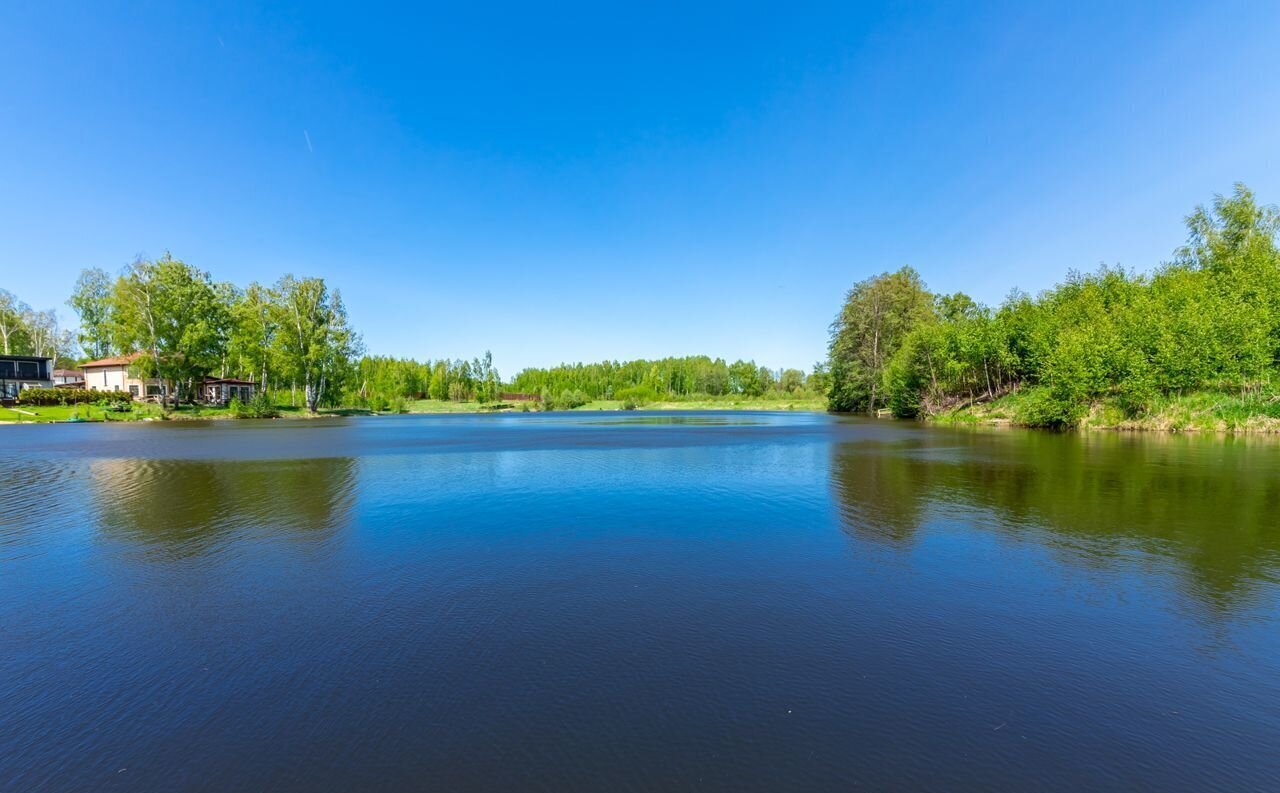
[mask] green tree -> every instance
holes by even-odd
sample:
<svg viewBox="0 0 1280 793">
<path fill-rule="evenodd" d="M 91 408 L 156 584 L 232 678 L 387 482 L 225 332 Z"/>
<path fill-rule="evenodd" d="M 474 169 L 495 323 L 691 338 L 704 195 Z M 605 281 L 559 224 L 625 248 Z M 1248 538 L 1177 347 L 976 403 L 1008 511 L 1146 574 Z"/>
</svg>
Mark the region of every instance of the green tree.
<svg viewBox="0 0 1280 793">
<path fill-rule="evenodd" d="M 3 354 L 17 354 L 19 350 L 18 344 L 25 330 L 24 320 L 31 309 L 7 290 L 0 289 L 0 345 L 3 349 Z"/>
<path fill-rule="evenodd" d="M 82 270 L 77 280 L 72 294 L 67 303 L 77 314 L 79 321 L 78 340 L 86 355 L 94 359 L 106 357 L 111 351 L 111 330 L 112 326 L 111 307 L 112 281 L 105 271 L 96 268 Z"/>
<path fill-rule="evenodd" d="M 237 373 L 257 379 L 260 388 L 266 389 L 270 383 L 271 364 L 275 349 L 276 338 L 279 332 L 279 313 L 276 308 L 279 297 L 274 291 L 255 282 L 236 295 L 231 307 L 232 326 L 229 341 L 229 355 L 234 361 L 233 368 Z"/>
<path fill-rule="evenodd" d="M 914 269 L 905 267 L 896 272 L 881 274 L 858 283 L 847 294 L 844 306 L 832 325 L 829 352 L 830 387 L 828 398 L 830 408 L 839 411 L 874 411 L 881 402 L 883 378 L 887 364 L 910 331 L 918 324 L 932 316 L 932 298 Z"/>
<path fill-rule="evenodd" d="M 439 401 L 447 400 L 449 396 L 448 363 L 445 361 L 438 361 L 433 369 L 428 387 L 428 394 L 431 399 Z"/>
<path fill-rule="evenodd" d="M 112 336 L 119 349 L 144 351 L 148 354 L 134 363 L 139 375 L 158 378 L 172 386 L 171 393 L 174 406 L 195 392 L 197 380 L 216 368 L 223 359 L 230 322 L 229 308 L 221 301 L 209 274 L 167 254 L 155 261 L 140 259 L 133 263 L 114 285 L 111 298 Z"/>
<path fill-rule="evenodd" d="M 329 403 L 342 391 L 343 383 L 352 370 L 352 360 L 360 351 L 360 342 L 356 333 L 350 328 L 340 294 L 335 290 L 331 293 L 321 278 L 297 278 L 286 274 L 276 283 L 275 322 L 280 327 L 274 341 L 279 363 L 284 375 L 303 387 L 306 407 L 312 413 L 317 412 L 320 405 Z"/>
<path fill-rule="evenodd" d="M 28 351 L 34 356 L 56 358 L 58 342 L 60 331 L 56 313 L 53 309 L 41 311 L 28 309 L 23 320 L 23 324 L 27 341 Z"/>
</svg>

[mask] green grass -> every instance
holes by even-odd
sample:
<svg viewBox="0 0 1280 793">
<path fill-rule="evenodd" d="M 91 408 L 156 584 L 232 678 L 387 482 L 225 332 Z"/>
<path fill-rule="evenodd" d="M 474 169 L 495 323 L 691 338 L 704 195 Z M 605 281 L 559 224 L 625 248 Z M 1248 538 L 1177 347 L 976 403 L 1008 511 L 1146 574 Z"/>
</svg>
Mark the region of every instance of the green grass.
<svg viewBox="0 0 1280 793">
<path fill-rule="evenodd" d="M 724 398 L 681 401 L 664 401 L 647 403 L 637 407 L 643 410 L 727 410 L 826 411 L 825 399 L 806 398 L 802 399 Z M 538 410 L 537 404 L 520 402 L 483 406 L 475 402 L 455 402 L 432 400 L 420 400 L 407 403 L 406 408 L 408 413 L 467 413 L 488 412 L 495 409 L 520 412 L 527 403 L 531 410 Z M 623 404 L 622 400 L 593 400 L 572 410 L 579 411 L 599 411 L 622 410 Z"/>
<path fill-rule="evenodd" d="M 1158 396 L 1141 414 L 1128 414 L 1117 398 L 1105 398 L 1092 403 L 1079 426 L 1083 429 L 1194 432 L 1265 433 L 1280 432 L 1280 393 L 1264 391 L 1252 393 L 1207 389 L 1188 393 Z M 931 416 L 929 420 L 940 424 L 1000 424 L 1027 425 L 1037 388 L 1025 388 L 993 401 Z"/>
<path fill-rule="evenodd" d="M 414 400 L 405 402 L 406 412 L 413 414 L 426 413 L 468 413 L 487 412 L 488 408 L 477 402 L 456 402 L 445 400 Z"/>
<path fill-rule="evenodd" d="M 166 411 L 156 404 L 138 402 L 129 411 L 111 411 L 95 405 L 73 405 L 35 406 L 19 404 L 12 407 L 0 407 L 0 422 L 31 423 L 47 423 L 80 420 L 97 422 L 112 421 L 233 419 L 230 408 L 186 405 Z M 283 415 L 305 417 L 305 411 L 285 406 L 280 409 Z"/>
<path fill-rule="evenodd" d="M 234 418 L 229 408 L 184 405 L 175 410 L 165 410 L 153 403 L 136 403 L 130 411 L 108 411 L 93 405 L 57 406 L 35 406 L 17 405 L 17 410 L 0 407 L 0 423 L 44 423 L 69 421 L 77 418 L 92 421 L 187 420 L 217 420 Z M 758 398 L 714 398 L 685 401 L 665 401 L 649 403 L 638 406 L 641 410 L 721 410 L 826 411 L 826 400 L 809 398 L 796 399 Z M 405 412 L 412 414 L 471 413 L 499 411 L 521 412 L 526 404 L 532 410 L 538 410 L 537 404 L 520 402 L 482 405 L 477 402 L 459 402 L 432 400 L 418 400 L 405 402 Z M 577 411 L 616 411 L 624 409 L 622 400 L 595 400 L 573 409 Z M 321 409 L 319 416 L 343 416 L 378 415 L 375 411 L 363 408 L 344 407 Z M 281 418 L 307 418 L 312 416 L 303 407 L 283 405 L 278 407 Z"/>
<path fill-rule="evenodd" d="M 63 422 L 79 419 L 90 421 L 120 421 L 137 420 L 132 412 L 110 411 L 93 405 L 43 406 L 17 405 L 13 407 L 0 407 L 0 421 L 22 423 L 40 423 Z"/>
</svg>

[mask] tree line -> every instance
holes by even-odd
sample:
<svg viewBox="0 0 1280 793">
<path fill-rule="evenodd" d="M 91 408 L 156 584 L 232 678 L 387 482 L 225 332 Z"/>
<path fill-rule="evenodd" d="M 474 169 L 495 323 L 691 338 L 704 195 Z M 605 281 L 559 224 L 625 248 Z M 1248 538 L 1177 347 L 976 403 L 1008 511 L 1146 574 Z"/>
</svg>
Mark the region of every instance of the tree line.
<svg viewBox="0 0 1280 793">
<path fill-rule="evenodd" d="M 357 362 L 346 404 L 378 410 L 400 410 L 407 400 L 428 399 L 461 402 L 475 401 L 483 405 L 498 402 L 502 389 L 501 377 L 493 362 L 491 353 L 486 351 L 483 356 L 470 360 L 428 360 L 420 362 L 415 359 L 372 355 L 366 355 Z"/>
<path fill-rule="evenodd" d="M 927 416 L 1024 390 L 1020 422 L 1040 426 L 1072 426 L 1081 420 L 1097 400 L 1110 400 L 1131 416 L 1142 416 L 1163 396 L 1202 389 L 1238 390 L 1244 393 L 1267 393 L 1280 371 L 1280 215 L 1274 207 L 1261 206 L 1246 187 L 1238 184 L 1232 194 L 1200 207 L 1187 218 L 1188 242 L 1149 275 L 1106 265 L 1093 273 L 1070 272 L 1064 282 L 1034 297 L 1015 290 L 998 308 L 983 305 L 964 294 L 932 294 L 911 267 L 872 277 L 853 286 L 832 326 L 829 350 L 829 407 L 837 411 L 890 410 L 899 417 Z"/>
<path fill-rule="evenodd" d="M 612 361 L 566 364 L 548 368 L 528 368 L 518 373 L 510 384 L 515 391 L 540 395 L 544 400 L 553 399 L 580 401 L 597 400 L 630 400 L 638 403 L 736 396 L 755 398 L 763 397 L 820 398 L 825 391 L 825 368 L 818 364 L 809 375 L 797 368 L 774 370 L 749 361 L 728 362 L 706 356 L 686 356 L 654 360 Z"/>
<path fill-rule="evenodd" d="M 7 290 L 0 288 L 0 352 L 6 355 L 29 355 L 64 360 L 75 352 L 75 339 L 71 331 L 61 328 L 56 313 L 53 309 L 41 310 L 34 309 Z"/>
</svg>

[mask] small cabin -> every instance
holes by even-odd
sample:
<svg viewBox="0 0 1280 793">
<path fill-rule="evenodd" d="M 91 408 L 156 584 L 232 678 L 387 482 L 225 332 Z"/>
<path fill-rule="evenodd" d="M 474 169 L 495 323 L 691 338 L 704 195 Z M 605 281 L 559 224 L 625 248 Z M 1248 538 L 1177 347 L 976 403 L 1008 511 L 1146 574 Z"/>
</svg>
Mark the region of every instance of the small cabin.
<svg viewBox="0 0 1280 793">
<path fill-rule="evenodd" d="M 201 401 L 211 405 L 227 405 L 233 398 L 245 404 L 250 401 L 256 392 L 256 385 L 255 381 L 230 378 L 221 378 L 217 379 L 207 378 L 202 385 Z"/>
</svg>

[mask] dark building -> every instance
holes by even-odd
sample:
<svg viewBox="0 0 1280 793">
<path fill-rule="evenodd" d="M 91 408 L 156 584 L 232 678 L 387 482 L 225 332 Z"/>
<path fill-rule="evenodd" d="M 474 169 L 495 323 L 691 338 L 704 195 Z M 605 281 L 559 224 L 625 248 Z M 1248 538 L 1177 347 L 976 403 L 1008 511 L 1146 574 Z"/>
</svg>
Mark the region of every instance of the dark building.
<svg viewBox="0 0 1280 793">
<path fill-rule="evenodd" d="M 49 358 L 30 356 L 0 355 L 0 400 L 9 401 L 16 399 L 20 390 L 27 388 L 52 388 L 52 383 L 53 360 Z"/>
</svg>

